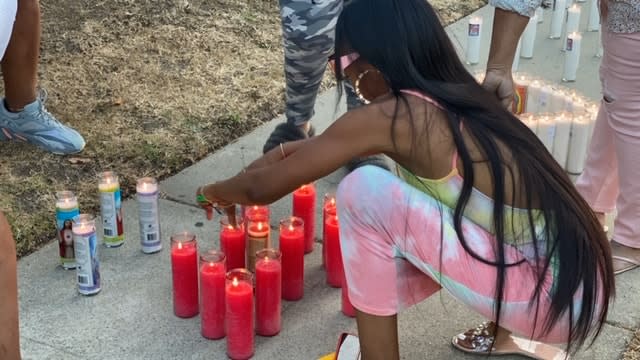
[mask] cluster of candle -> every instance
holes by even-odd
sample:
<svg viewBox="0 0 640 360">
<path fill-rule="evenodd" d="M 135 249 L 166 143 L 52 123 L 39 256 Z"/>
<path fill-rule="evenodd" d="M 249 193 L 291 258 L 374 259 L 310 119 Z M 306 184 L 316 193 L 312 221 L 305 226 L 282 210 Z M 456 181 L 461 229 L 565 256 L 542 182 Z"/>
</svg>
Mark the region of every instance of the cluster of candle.
<svg viewBox="0 0 640 360">
<path fill-rule="evenodd" d="M 581 5 L 571 0 L 554 0 L 551 12 L 551 19 L 549 39 L 562 40 L 562 49 L 565 53 L 564 66 L 562 81 L 567 82 L 575 81 L 579 65 L 582 43 L 582 35 L 580 31 Z M 520 58 L 529 59 L 533 58 L 536 37 L 539 23 L 543 22 L 544 12 L 543 8 L 538 8 L 535 13 L 530 19 L 519 40 L 512 68 L 514 72 L 518 70 Z M 478 16 L 474 16 L 469 19 L 466 55 L 468 65 L 479 63 L 483 18 Z M 598 6 L 598 0 L 589 0 L 590 4 L 586 31 L 600 31 L 600 20 Z M 597 57 L 602 50 L 598 49 Z"/>
<path fill-rule="evenodd" d="M 233 359 L 249 359 L 255 351 L 254 334 L 262 336 L 276 336 L 281 330 L 281 300 L 296 301 L 302 299 L 304 294 L 304 255 L 314 248 L 307 243 L 314 240 L 314 232 L 308 231 L 307 224 L 315 225 L 311 219 L 315 215 L 316 193 L 313 183 L 301 187 L 293 193 L 293 216 L 281 220 L 279 224 L 279 250 L 271 247 L 270 212 L 268 206 L 252 206 L 245 208 L 233 219 L 224 216 L 220 221 L 220 251 L 210 251 L 198 256 L 196 236 L 188 231 L 171 236 L 171 257 L 173 284 L 173 299 L 174 315 L 183 318 L 188 318 L 201 314 L 201 336 L 210 339 L 220 339 L 226 337 L 228 356 Z M 326 272 L 326 281 L 329 286 L 342 288 L 342 312 L 349 317 L 355 316 L 355 310 L 349 301 L 340 249 L 338 216 L 335 195 L 326 194 L 323 205 L 323 262 Z"/>
<path fill-rule="evenodd" d="M 61 265 L 65 269 L 76 269 L 78 289 L 81 294 L 86 295 L 94 294 L 100 291 L 100 280 L 97 244 L 97 235 L 94 218 L 87 214 L 80 214 L 78 199 L 72 191 L 61 191 L 56 194 L 56 223 L 59 245 L 59 253 Z M 100 196 L 100 203 L 102 226 L 102 242 L 107 247 L 119 247 L 125 242 L 120 184 L 117 174 L 110 171 L 99 174 L 98 189 Z M 141 248 L 144 253 L 154 253 L 162 250 L 159 221 L 158 206 L 158 199 L 159 193 L 157 181 L 153 178 L 147 177 L 138 180 L 136 188 L 139 208 L 139 223 Z"/>
<path fill-rule="evenodd" d="M 516 86 L 516 96 L 514 101 L 513 110 L 519 117 L 539 138 L 560 165 L 571 175 L 577 175 L 581 173 L 584 167 L 588 145 L 590 141 L 598 111 L 598 105 L 587 100 L 578 93 L 544 81 L 539 79 L 533 79 L 525 75 L 516 75 L 514 79 Z M 476 74 L 477 81 L 482 81 L 482 74 Z"/>
</svg>

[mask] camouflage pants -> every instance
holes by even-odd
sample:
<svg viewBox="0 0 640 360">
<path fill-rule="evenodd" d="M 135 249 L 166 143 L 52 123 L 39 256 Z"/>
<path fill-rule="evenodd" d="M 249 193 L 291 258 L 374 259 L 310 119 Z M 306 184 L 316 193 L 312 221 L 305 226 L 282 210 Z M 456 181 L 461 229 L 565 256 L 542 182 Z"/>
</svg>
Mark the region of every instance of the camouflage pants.
<svg viewBox="0 0 640 360">
<path fill-rule="evenodd" d="M 314 107 L 319 88 L 327 65 L 328 57 L 334 52 L 335 28 L 338 17 L 342 8 L 343 0 L 280 0 L 280 11 L 282 23 L 285 60 L 286 94 L 286 117 L 288 122 L 296 125 L 300 125 L 310 120 L 314 114 Z M 352 109 L 360 104 L 349 84 L 346 88 L 348 109 Z"/>
</svg>

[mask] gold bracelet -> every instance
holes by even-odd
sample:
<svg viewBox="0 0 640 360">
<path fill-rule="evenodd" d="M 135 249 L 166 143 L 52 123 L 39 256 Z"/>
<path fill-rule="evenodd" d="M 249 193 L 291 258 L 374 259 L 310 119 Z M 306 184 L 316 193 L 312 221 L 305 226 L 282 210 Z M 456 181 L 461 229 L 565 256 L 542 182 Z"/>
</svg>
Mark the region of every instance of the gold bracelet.
<svg viewBox="0 0 640 360">
<path fill-rule="evenodd" d="M 283 160 L 285 157 L 286 159 L 286 154 L 284 150 L 283 143 L 280 143 L 280 148 Z"/>
</svg>

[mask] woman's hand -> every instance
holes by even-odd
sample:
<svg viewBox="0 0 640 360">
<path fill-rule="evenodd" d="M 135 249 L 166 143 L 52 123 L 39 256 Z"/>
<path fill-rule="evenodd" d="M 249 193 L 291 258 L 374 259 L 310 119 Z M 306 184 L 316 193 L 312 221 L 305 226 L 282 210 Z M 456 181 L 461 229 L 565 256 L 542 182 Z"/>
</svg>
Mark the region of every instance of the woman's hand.
<svg viewBox="0 0 640 360">
<path fill-rule="evenodd" d="M 511 69 L 492 69 L 488 68 L 482 86 L 488 91 L 495 94 L 505 108 L 509 109 L 514 97 L 514 83 L 512 78 Z"/>
<path fill-rule="evenodd" d="M 231 203 L 219 198 L 215 197 L 215 195 L 211 194 L 211 184 L 209 184 L 199 187 L 196 192 L 196 201 L 198 205 L 205 209 L 207 215 L 207 219 L 211 220 L 213 216 L 213 212 L 214 208 L 220 215 L 221 213 L 220 208 L 224 208 L 228 215 L 231 209 L 233 212 L 233 225 L 235 225 L 235 204 Z"/>
</svg>

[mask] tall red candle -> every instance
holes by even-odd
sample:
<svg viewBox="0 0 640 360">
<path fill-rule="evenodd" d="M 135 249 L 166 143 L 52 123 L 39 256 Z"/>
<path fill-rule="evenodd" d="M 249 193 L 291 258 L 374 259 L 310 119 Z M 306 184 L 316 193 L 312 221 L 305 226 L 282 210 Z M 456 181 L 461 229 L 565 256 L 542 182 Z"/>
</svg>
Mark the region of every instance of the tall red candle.
<svg viewBox="0 0 640 360">
<path fill-rule="evenodd" d="M 243 219 L 236 217 L 236 225 L 232 225 L 227 217 L 223 217 L 220 221 L 221 228 L 220 233 L 220 244 L 222 251 L 226 257 L 226 269 L 245 268 L 246 264 L 246 237 Z"/>
<path fill-rule="evenodd" d="M 315 214 L 316 192 L 313 183 L 304 185 L 297 189 L 293 194 L 293 216 L 300 217 L 304 222 L 305 244 L 305 253 L 309 253 L 313 251 L 314 246 L 315 228 Z"/>
<path fill-rule="evenodd" d="M 327 253 L 326 258 L 326 280 L 327 284 L 333 287 L 342 287 L 343 269 L 343 264 L 340 246 L 339 235 L 339 227 L 337 215 L 328 215 L 324 223 L 326 248 Z"/>
<path fill-rule="evenodd" d="M 279 251 L 274 249 L 269 248 L 257 252 L 256 257 L 256 279 L 255 288 L 256 310 L 256 334 L 263 336 L 273 336 L 279 333 L 281 329 L 281 304 L 282 278 L 281 255 Z"/>
<path fill-rule="evenodd" d="M 203 337 L 211 339 L 219 339 L 225 336 L 225 281 L 226 277 L 225 260 L 225 254 L 215 251 L 210 251 L 200 256 L 200 303 L 201 325 L 201 332 Z"/>
<path fill-rule="evenodd" d="M 323 238 L 322 236 L 323 242 L 322 267 L 326 267 L 326 253 L 327 249 L 326 244 L 326 236 L 324 223 L 329 215 L 337 215 L 337 210 L 335 196 L 333 193 L 328 193 L 324 195 L 323 210 Z"/>
<path fill-rule="evenodd" d="M 186 232 L 176 234 L 171 237 L 171 263 L 172 265 L 174 312 L 176 316 L 184 318 L 189 318 L 197 315 L 199 311 L 198 290 L 198 259 L 196 238 L 194 234 Z"/>
<path fill-rule="evenodd" d="M 341 309 L 344 315 L 348 316 L 349 317 L 355 317 L 356 315 L 355 309 L 351 303 L 348 296 L 348 286 L 343 274 L 343 280 L 342 278 L 343 285 L 341 291 Z"/>
<path fill-rule="evenodd" d="M 270 211 L 268 206 L 262 206 L 254 205 L 252 206 L 246 206 L 244 212 L 244 216 L 247 221 L 252 221 L 256 222 L 258 221 L 269 222 L 270 216 Z"/>
<path fill-rule="evenodd" d="M 255 347 L 254 340 L 254 313 L 253 290 L 253 280 L 252 275 L 247 269 L 235 269 L 227 272 L 225 293 L 226 311 L 227 355 L 234 360 L 242 360 L 251 358 L 253 356 Z"/>
<path fill-rule="evenodd" d="M 280 233 L 279 242 L 281 255 L 282 271 L 282 298 L 289 301 L 295 301 L 303 298 L 304 288 L 304 223 L 302 219 L 295 217 L 285 219 L 280 222 Z"/>
</svg>

